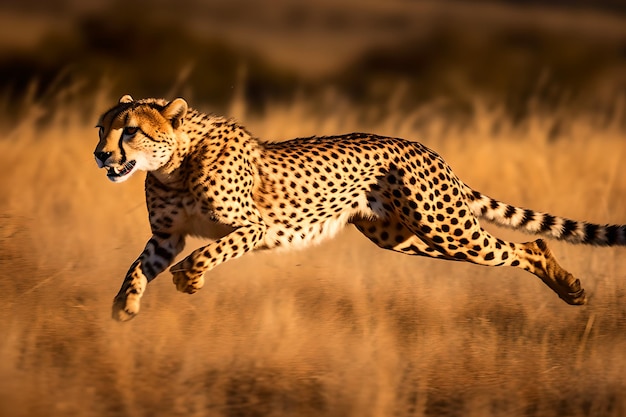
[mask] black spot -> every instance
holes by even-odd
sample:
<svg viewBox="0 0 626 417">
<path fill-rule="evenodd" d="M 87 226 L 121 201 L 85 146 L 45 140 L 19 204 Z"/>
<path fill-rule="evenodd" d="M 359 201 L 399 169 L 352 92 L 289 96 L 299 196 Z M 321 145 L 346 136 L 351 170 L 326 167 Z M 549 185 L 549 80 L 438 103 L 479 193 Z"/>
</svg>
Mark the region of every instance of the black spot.
<svg viewBox="0 0 626 417">
<path fill-rule="evenodd" d="M 466 254 L 462 252 L 457 252 L 452 256 L 456 259 L 462 260 L 466 260 L 468 258 Z"/>
<path fill-rule="evenodd" d="M 149 280 L 156 276 L 156 272 L 151 264 L 152 263 L 146 262 L 143 264 L 144 273 Z"/>
<path fill-rule="evenodd" d="M 160 246 L 157 246 L 155 249 L 155 254 L 165 260 L 170 260 L 170 259 L 172 256 L 171 252 L 168 250 Z"/>
<path fill-rule="evenodd" d="M 535 243 L 539 248 L 540 250 L 545 251 L 547 250 L 547 245 L 545 241 L 541 239 L 538 239 Z"/>
<path fill-rule="evenodd" d="M 494 252 L 490 252 L 484 256 L 484 259 L 488 261 L 493 260 L 495 257 Z"/>
</svg>

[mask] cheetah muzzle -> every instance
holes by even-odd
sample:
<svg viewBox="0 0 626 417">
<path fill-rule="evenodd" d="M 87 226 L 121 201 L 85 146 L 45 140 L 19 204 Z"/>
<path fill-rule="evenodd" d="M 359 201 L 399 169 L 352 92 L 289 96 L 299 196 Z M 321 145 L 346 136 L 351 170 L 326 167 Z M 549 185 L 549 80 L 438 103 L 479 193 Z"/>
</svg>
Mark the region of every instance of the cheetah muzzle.
<svg viewBox="0 0 626 417">
<path fill-rule="evenodd" d="M 107 174 L 106 174 L 109 179 L 114 180 L 119 178 L 124 177 L 132 172 L 136 165 L 136 161 L 133 160 L 126 163 L 119 169 L 115 167 L 106 166 Z"/>
<path fill-rule="evenodd" d="M 592 224 L 512 206 L 486 196 L 464 184 L 438 154 L 417 142 L 362 133 L 323 137 L 300 138 L 278 143 L 259 141 L 235 121 L 194 111 L 181 97 L 170 102 L 162 99 L 133 100 L 128 94 L 99 118 L 100 139 L 94 153 L 100 167 L 106 167 L 108 178 L 119 183 L 136 171 L 147 171 L 145 185 L 151 235 L 143 251 L 131 266 L 113 303 L 113 318 L 123 321 L 133 318 L 139 311 L 141 298 L 148 283 L 172 264 L 183 248 L 187 235 L 211 237 L 214 241 L 195 250 L 171 269 L 178 291 L 194 293 L 203 286 L 205 273 L 220 264 L 254 250 L 280 247 L 301 248 L 330 238 L 350 223 L 379 247 L 406 254 L 469 262 L 481 265 L 518 267 L 536 275 L 564 301 L 574 305 L 586 304 L 586 296 L 579 280 L 561 267 L 543 239 L 524 243 L 507 242 L 491 235 L 480 226 L 479 219 L 526 232 L 573 243 L 604 246 L 626 245 L 626 226 Z M 214 226 L 224 227 L 229 230 L 215 239 Z"/>
</svg>

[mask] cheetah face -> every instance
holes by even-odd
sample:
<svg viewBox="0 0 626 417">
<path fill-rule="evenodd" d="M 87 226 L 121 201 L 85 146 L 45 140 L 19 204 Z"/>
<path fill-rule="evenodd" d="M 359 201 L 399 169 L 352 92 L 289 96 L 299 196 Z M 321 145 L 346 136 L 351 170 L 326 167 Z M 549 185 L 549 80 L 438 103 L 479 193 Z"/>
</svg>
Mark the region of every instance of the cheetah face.
<svg viewBox="0 0 626 417">
<path fill-rule="evenodd" d="M 129 96 L 123 96 L 117 106 L 107 112 L 101 117 L 97 127 L 99 131 L 99 142 L 94 152 L 95 159 L 99 168 L 106 168 L 107 178 L 113 182 L 122 182 L 129 178 L 137 171 L 156 171 L 161 169 L 169 163 L 178 147 L 178 130 L 187 111 L 187 103 L 181 98 L 168 103 L 163 100 L 143 100 L 135 101 Z"/>
<path fill-rule="evenodd" d="M 125 127 L 121 129 L 113 129 L 109 135 L 119 137 L 118 142 L 118 147 L 114 152 L 95 151 L 96 162 L 99 168 L 105 168 L 107 172 L 107 178 L 114 182 L 121 182 L 129 178 L 138 169 L 145 169 L 146 161 L 137 165 L 137 157 L 142 157 L 141 147 L 141 139 L 135 140 L 139 131 L 139 127 Z M 104 127 L 99 127 L 100 140 L 102 141 L 104 134 Z"/>
</svg>

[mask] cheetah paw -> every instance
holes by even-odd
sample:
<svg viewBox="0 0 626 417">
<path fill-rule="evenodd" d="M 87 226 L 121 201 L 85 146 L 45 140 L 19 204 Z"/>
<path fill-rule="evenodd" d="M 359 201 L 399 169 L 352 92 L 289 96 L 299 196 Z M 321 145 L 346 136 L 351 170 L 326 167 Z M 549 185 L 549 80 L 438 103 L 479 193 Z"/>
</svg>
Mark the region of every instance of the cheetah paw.
<svg viewBox="0 0 626 417">
<path fill-rule="evenodd" d="M 566 279 L 563 286 L 557 292 L 560 298 L 570 305 L 582 305 L 586 304 L 588 300 L 584 289 L 582 288 L 580 280 L 573 277 L 572 278 L 571 273 Z"/>
<path fill-rule="evenodd" d="M 140 297 L 135 294 L 128 295 L 121 295 L 116 296 L 113 302 L 112 309 L 112 318 L 116 320 L 121 322 L 128 321 L 135 317 L 138 313 L 140 308 Z"/>
<path fill-rule="evenodd" d="M 204 283 L 204 277 L 202 273 L 198 274 L 188 270 L 183 270 L 181 265 L 179 264 L 171 268 L 170 271 L 173 275 L 173 281 L 178 291 L 185 293 L 191 294 L 195 293 L 203 287 Z"/>
</svg>

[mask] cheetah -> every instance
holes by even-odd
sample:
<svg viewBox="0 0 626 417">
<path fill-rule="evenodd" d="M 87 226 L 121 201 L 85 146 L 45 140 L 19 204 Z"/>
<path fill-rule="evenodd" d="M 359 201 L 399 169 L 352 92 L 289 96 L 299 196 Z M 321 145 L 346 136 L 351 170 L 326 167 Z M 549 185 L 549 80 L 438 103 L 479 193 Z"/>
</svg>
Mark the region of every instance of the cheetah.
<svg viewBox="0 0 626 417">
<path fill-rule="evenodd" d="M 509 266 L 523 269 L 537 276 L 568 304 L 579 305 L 586 304 L 586 296 L 580 282 L 560 266 L 543 238 L 524 243 L 508 242 L 493 236 L 480 226 L 479 218 L 507 227 L 574 243 L 604 246 L 626 245 L 626 225 L 597 225 L 512 206 L 486 196 L 464 184 L 438 154 L 418 142 L 363 133 L 354 133 L 338 136 L 300 138 L 277 143 L 260 141 L 233 120 L 193 110 L 182 97 L 169 101 L 152 98 L 137 100 L 126 94 L 98 119 L 99 141 L 93 154 L 99 168 L 105 168 L 107 178 L 116 183 L 124 181 L 139 170 L 146 171 L 145 194 L 152 234 L 140 256 L 131 265 L 113 302 L 112 317 L 123 322 L 136 316 L 147 284 L 171 265 L 184 246 L 186 235 L 214 238 L 211 243 L 199 248 L 170 268 L 177 290 L 191 294 L 202 288 L 206 272 L 227 261 L 259 249 L 306 247 L 332 237 L 349 222 L 375 244 L 382 248 L 410 255 L 418 255 L 490 266 Z M 227 230 L 220 236 L 214 236 L 214 225 L 223 225 Z"/>
</svg>

